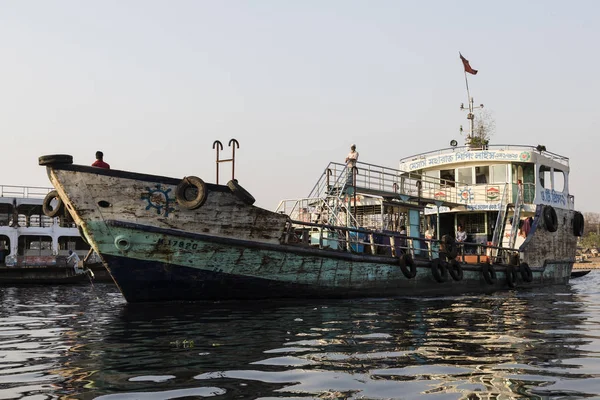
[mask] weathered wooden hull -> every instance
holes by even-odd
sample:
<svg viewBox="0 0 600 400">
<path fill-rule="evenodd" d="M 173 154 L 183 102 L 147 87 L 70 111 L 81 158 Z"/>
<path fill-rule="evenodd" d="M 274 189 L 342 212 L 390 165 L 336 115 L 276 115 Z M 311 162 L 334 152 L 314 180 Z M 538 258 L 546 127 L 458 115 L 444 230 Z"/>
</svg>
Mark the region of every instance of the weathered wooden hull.
<svg viewBox="0 0 600 400">
<path fill-rule="evenodd" d="M 208 238 L 203 235 L 124 224 L 112 221 L 108 224 L 110 231 L 116 231 L 121 237 L 132 237 L 140 232 L 144 232 L 144 240 L 136 242 L 137 251 L 132 247 L 126 257 L 111 251 L 101 253 L 127 301 L 136 302 L 182 300 L 201 300 L 326 297 L 338 298 L 357 297 L 404 296 L 490 292 L 509 288 L 504 267 L 496 266 L 497 281 L 491 284 L 485 281 L 479 265 L 463 265 L 464 275 L 462 281 L 455 281 L 448 276 L 445 282 L 437 282 L 433 275 L 430 262 L 417 260 L 417 275 L 411 279 L 405 278 L 396 262 L 383 257 L 373 261 L 373 257 L 280 245 L 252 245 L 238 241 Z M 569 262 L 547 264 L 542 268 L 533 268 L 533 281 L 528 283 L 519 274 L 515 287 L 521 288 L 568 283 L 571 266 Z M 177 248 L 180 242 L 190 250 L 174 252 L 168 257 L 157 256 L 160 243 Z"/>
<path fill-rule="evenodd" d="M 480 265 L 463 265 L 463 280 L 456 281 L 449 277 L 443 283 L 433 277 L 430 260 L 416 260 L 417 275 L 409 279 L 403 275 L 396 258 L 288 244 L 282 239 L 289 217 L 250 205 L 235 196 L 227 186 L 207 185 L 208 194 L 202 206 L 192 211 L 183 207 L 171 196 L 179 180 L 169 178 L 66 164 L 48 165 L 50 179 L 75 220 L 94 249 L 101 257 L 128 302 L 233 299 L 253 299 L 277 297 L 347 297 L 402 296 L 490 292 L 511 287 L 523 288 L 568 283 L 575 254 L 570 254 L 573 239 L 567 237 L 568 243 L 560 243 L 562 237 L 546 235 L 541 227 L 535 228 L 526 245 L 532 248 L 529 262 L 533 275 L 532 282 L 525 282 L 521 276 L 510 286 L 507 281 L 506 266 L 494 266 L 498 275 L 492 284 L 485 280 Z M 536 236 L 546 237 L 546 243 L 536 243 Z M 572 218 L 568 210 L 558 217 Z"/>
</svg>

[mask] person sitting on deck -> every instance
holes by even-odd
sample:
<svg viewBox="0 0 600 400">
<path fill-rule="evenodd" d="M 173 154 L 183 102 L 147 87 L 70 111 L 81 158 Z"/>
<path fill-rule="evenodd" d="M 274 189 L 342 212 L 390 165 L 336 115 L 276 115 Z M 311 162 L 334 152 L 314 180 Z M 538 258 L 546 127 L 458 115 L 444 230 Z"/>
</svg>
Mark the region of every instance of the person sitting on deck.
<svg viewBox="0 0 600 400">
<path fill-rule="evenodd" d="M 97 151 L 96 154 L 96 161 L 91 165 L 94 167 L 96 167 L 110 169 L 110 165 L 107 163 L 103 161 L 103 152 L 101 151 Z"/>
<path fill-rule="evenodd" d="M 79 266 L 80 259 L 76 252 L 69 250 L 69 255 L 66 260 L 67 264 L 71 263 L 72 261 L 74 269 L 74 270 L 76 274 L 80 274 L 84 272 L 83 269 L 80 269 Z"/>
</svg>

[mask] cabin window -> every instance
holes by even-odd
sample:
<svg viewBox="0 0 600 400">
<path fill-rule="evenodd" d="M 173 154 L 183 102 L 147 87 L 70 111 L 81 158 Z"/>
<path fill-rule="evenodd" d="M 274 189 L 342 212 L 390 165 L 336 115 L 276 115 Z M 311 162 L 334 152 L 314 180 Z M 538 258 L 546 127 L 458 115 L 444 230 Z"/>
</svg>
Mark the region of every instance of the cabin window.
<svg viewBox="0 0 600 400">
<path fill-rule="evenodd" d="M 467 214 L 462 214 L 457 217 L 458 223 L 463 225 L 464 229 L 467 233 L 467 235 L 486 233 L 486 224 L 485 213 L 469 213 Z"/>
<path fill-rule="evenodd" d="M 458 177 L 457 181 L 464 184 L 468 184 L 469 185 L 473 183 L 473 168 L 471 167 L 467 167 L 465 168 L 459 168 L 457 169 L 458 173 L 457 177 Z"/>
<path fill-rule="evenodd" d="M 82 250 L 89 250 L 90 246 L 84 242 L 80 236 L 62 236 L 58 238 L 58 243 L 59 255 L 67 254 L 69 250 L 77 251 Z"/>
<path fill-rule="evenodd" d="M 552 189 L 552 173 L 551 168 L 543 165 L 539 167 L 539 178 L 541 186 L 547 189 Z"/>
<path fill-rule="evenodd" d="M 490 171 L 489 166 L 478 166 L 480 167 L 475 167 L 475 172 L 476 182 L 477 184 L 488 183 L 489 181 Z"/>
<path fill-rule="evenodd" d="M 450 186 L 454 187 L 455 185 L 454 183 L 456 179 L 455 178 L 455 171 L 454 169 L 450 169 L 448 170 L 441 170 L 440 173 L 440 179 L 442 180 L 441 184 L 446 186 Z"/>
<path fill-rule="evenodd" d="M 554 173 L 553 175 L 554 181 L 553 189 L 558 192 L 563 192 L 565 189 L 565 174 L 562 170 L 554 169 Z"/>
<path fill-rule="evenodd" d="M 18 254 L 26 256 L 47 256 L 52 255 L 52 238 L 49 236 L 27 235 L 23 235 L 18 238 Z"/>
<path fill-rule="evenodd" d="M 491 175 L 492 183 L 506 183 L 507 181 L 507 171 L 506 164 L 502 164 L 500 165 L 492 165 L 491 168 Z"/>
</svg>

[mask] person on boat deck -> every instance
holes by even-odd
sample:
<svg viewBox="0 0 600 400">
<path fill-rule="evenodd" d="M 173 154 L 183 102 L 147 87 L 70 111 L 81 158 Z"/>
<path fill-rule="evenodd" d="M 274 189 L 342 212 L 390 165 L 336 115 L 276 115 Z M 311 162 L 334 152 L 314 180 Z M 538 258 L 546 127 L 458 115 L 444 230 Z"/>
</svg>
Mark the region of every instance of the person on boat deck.
<svg viewBox="0 0 600 400">
<path fill-rule="evenodd" d="M 517 238 L 515 240 L 515 248 L 518 249 L 524 242 L 527 236 L 529 228 L 524 225 L 529 221 L 526 219 L 523 220 L 520 220 Z"/>
<path fill-rule="evenodd" d="M 401 253 L 407 253 L 407 240 L 405 236 L 407 235 L 406 226 L 401 224 L 400 229 L 400 235 L 404 235 L 404 237 L 400 237 L 399 242 L 398 240 L 398 245 L 401 249 L 400 250 Z"/>
<path fill-rule="evenodd" d="M 103 152 L 101 151 L 97 151 L 96 154 L 96 161 L 91 165 L 94 167 L 96 167 L 110 169 L 110 165 L 107 163 L 103 161 Z"/>
<path fill-rule="evenodd" d="M 461 253 L 464 251 L 464 243 L 467 239 L 467 235 L 466 231 L 464 231 L 463 227 L 460 223 L 457 227 L 456 237 L 456 241 L 459 245 L 459 249 Z"/>
<path fill-rule="evenodd" d="M 359 154 L 356 150 L 356 146 L 354 143 L 351 147 L 351 151 L 350 152 L 346 158 L 345 161 L 347 165 L 347 174 L 348 172 L 347 181 L 347 185 L 352 185 L 353 183 L 353 171 L 356 166 L 356 163 L 358 159 Z"/>
<path fill-rule="evenodd" d="M 76 252 L 69 250 L 69 255 L 66 260 L 67 264 L 73 262 L 74 270 L 76 274 L 83 273 L 83 270 L 78 268 L 80 260 L 80 259 Z"/>
<path fill-rule="evenodd" d="M 435 233 L 434 227 L 428 226 L 424 234 L 425 239 L 429 240 L 426 242 L 427 244 L 428 249 L 431 250 L 432 244 L 430 240 L 434 239 Z"/>
</svg>

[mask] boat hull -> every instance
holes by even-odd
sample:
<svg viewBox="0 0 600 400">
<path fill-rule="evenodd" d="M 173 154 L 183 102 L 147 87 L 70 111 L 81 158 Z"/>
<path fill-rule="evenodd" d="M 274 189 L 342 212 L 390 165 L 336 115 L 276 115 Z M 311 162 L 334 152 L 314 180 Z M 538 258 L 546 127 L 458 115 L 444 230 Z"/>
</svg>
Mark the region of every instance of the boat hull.
<svg viewBox="0 0 600 400">
<path fill-rule="evenodd" d="M 109 221 L 105 229 L 95 227 L 95 231 L 108 231 L 120 238 L 126 238 L 132 243 L 125 255 L 112 249 L 111 236 L 97 237 L 100 253 L 108 266 L 111 274 L 128 302 L 175 301 L 282 298 L 316 298 L 386 297 L 426 295 L 442 295 L 492 292 L 498 290 L 568 283 L 572 263 L 566 261 L 548 262 L 542 268 L 532 268 L 533 281 L 527 283 L 519 273 L 512 287 L 507 280 L 505 266 L 495 266 L 496 277 L 493 283 L 486 281 L 482 271 L 483 265 L 462 264 L 463 276 L 459 282 L 446 275 L 442 283 L 434 277 L 430 260 L 417 260 L 416 275 L 412 278 L 405 277 L 396 261 L 385 257 L 377 257 L 289 246 L 249 243 L 241 241 L 115 221 Z"/>
</svg>

